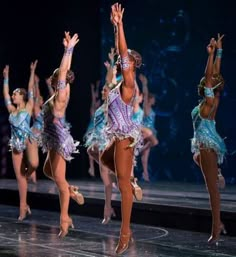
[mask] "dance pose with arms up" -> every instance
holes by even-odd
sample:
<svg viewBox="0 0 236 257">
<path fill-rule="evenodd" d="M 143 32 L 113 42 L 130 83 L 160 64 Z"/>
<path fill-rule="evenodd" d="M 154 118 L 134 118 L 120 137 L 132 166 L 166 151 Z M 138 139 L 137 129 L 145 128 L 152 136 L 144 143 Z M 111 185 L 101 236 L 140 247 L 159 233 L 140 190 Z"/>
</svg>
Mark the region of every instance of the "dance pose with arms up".
<svg viewBox="0 0 236 257">
<path fill-rule="evenodd" d="M 221 37 L 218 33 L 218 38 L 217 42 L 213 37 L 207 47 L 208 59 L 205 71 L 205 75 L 201 80 L 198 89 L 199 95 L 203 97 L 203 99 L 200 104 L 193 109 L 192 115 L 194 134 L 191 143 L 191 148 L 194 155 L 195 162 L 199 165 L 203 174 L 209 194 L 212 214 L 212 230 L 210 238 L 208 239 L 208 243 L 214 243 L 218 244 L 218 242 L 221 232 L 226 233 L 225 229 L 220 217 L 220 195 L 218 185 L 218 164 L 222 164 L 226 149 L 225 143 L 216 130 L 215 119 L 220 101 L 220 96 L 224 86 L 224 80 L 220 73 L 220 69 L 222 53 L 222 42 L 223 34 Z M 214 56 L 216 47 L 217 48 L 216 52 L 215 63 L 214 60 Z"/>
<path fill-rule="evenodd" d="M 72 153 L 78 153 L 77 147 L 79 143 L 73 140 L 69 130 L 70 126 L 65 119 L 65 114 L 70 95 L 70 85 L 74 80 L 74 73 L 70 70 L 70 68 L 74 46 L 79 42 L 77 33 L 70 37 L 69 32 L 66 32 L 63 42 L 65 49 L 59 69 L 55 70 L 51 78 L 51 86 L 54 87 L 54 95 L 43 105 L 43 118 L 44 126 L 42 136 L 42 143 L 43 151 L 48 153 L 44 166 L 44 171 L 45 175 L 53 180 L 58 187 L 60 199 L 60 207 L 61 211 L 60 216 L 60 230 L 59 237 L 64 237 L 67 235 L 69 227 L 73 227 L 72 219 L 69 216 L 68 212 L 70 196 L 80 204 L 83 204 L 84 200 L 82 195 L 74 187 L 70 187 L 66 179 L 66 160 L 72 160 Z"/>
<path fill-rule="evenodd" d="M 4 82 L 3 87 L 3 93 L 5 101 L 6 106 L 9 113 L 9 120 L 11 128 L 11 138 L 9 143 L 12 154 L 12 158 L 13 166 L 15 173 L 18 185 L 19 194 L 20 202 L 20 214 L 18 220 L 22 221 L 26 218 L 27 214 L 31 214 L 30 208 L 27 202 L 27 196 L 28 178 L 31 174 L 38 166 L 38 156 L 35 150 L 34 143 L 34 138 L 30 128 L 30 120 L 34 104 L 33 95 L 34 77 L 37 61 L 36 61 L 30 65 L 30 77 L 28 87 L 28 98 L 27 95 L 27 91 L 23 88 L 18 88 L 13 91 L 12 97 L 10 97 L 9 92 L 9 67 L 10 66 L 6 65 L 3 71 Z"/>
<path fill-rule="evenodd" d="M 121 254 L 127 249 L 132 238 L 130 227 L 130 223 L 133 201 L 132 187 L 130 181 L 131 174 L 134 163 L 134 156 L 139 144 L 141 137 L 140 127 L 132 121 L 133 106 L 133 102 L 135 95 L 135 68 L 140 66 L 141 56 L 136 51 L 132 50 L 128 51 L 124 32 L 122 20 L 124 9 L 122 9 L 120 4 L 117 3 L 112 6 L 111 16 L 111 20 L 118 35 L 118 46 L 120 58 L 120 64 L 123 80 L 113 89 L 109 92 L 107 100 L 107 109 L 108 123 L 105 130 L 106 136 L 106 146 L 101 156 L 101 162 L 111 170 L 115 171 L 121 196 L 121 203 L 122 221 L 119 242 L 115 250 L 117 254 Z"/>
</svg>

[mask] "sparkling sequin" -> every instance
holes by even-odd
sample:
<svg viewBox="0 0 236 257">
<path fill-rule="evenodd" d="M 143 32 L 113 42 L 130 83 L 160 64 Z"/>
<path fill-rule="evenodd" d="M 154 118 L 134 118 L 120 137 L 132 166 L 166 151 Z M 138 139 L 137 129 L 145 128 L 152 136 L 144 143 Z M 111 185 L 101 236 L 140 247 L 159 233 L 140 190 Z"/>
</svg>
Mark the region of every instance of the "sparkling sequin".
<svg viewBox="0 0 236 257">
<path fill-rule="evenodd" d="M 43 152 L 47 152 L 52 149 L 59 153 L 64 159 L 70 161 L 72 158 L 73 160 L 72 153 L 78 153 L 77 147 L 80 143 L 78 141 L 74 141 L 70 133 L 70 124 L 66 122 L 65 117 L 58 117 L 54 116 L 50 107 L 50 103 L 46 102 L 43 107 L 43 121 L 42 144 L 42 148 Z"/>
<path fill-rule="evenodd" d="M 151 109 L 149 115 L 144 115 L 142 125 L 143 123 L 143 126 L 150 129 L 155 137 L 157 134 L 157 130 L 155 128 L 155 123 L 156 113 L 152 110 L 154 109 Z"/>
<path fill-rule="evenodd" d="M 192 115 L 194 134 L 193 138 L 191 140 L 191 149 L 192 153 L 200 153 L 200 148 L 204 148 L 213 149 L 216 153 L 218 158 L 218 162 L 219 164 L 223 163 L 223 161 L 226 151 L 226 147 L 224 141 L 216 131 L 215 120 L 205 119 L 200 116 L 200 105 L 194 108 L 191 114 Z"/>
<path fill-rule="evenodd" d="M 25 109 L 20 111 L 17 114 L 11 113 L 9 117 L 9 120 L 11 128 L 11 137 L 9 143 L 10 149 L 13 150 L 13 149 L 18 151 L 19 152 L 23 152 L 26 148 L 26 140 L 28 139 L 32 139 L 34 138 L 30 128 L 30 115 Z"/>
</svg>

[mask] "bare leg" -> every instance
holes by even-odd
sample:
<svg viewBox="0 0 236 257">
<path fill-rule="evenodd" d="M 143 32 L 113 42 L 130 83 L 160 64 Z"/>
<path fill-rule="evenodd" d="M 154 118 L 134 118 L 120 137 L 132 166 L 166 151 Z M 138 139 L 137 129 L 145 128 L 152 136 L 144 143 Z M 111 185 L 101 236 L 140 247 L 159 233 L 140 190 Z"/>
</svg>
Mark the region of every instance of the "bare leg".
<svg viewBox="0 0 236 257">
<path fill-rule="evenodd" d="M 94 160 L 89 154 L 89 168 L 88 172 L 90 176 L 94 177 L 95 175 Z"/>
<path fill-rule="evenodd" d="M 45 175 L 46 176 L 50 179 L 54 181 L 53 176 L 53 175 L 50 162 L 49 156 L 49 152 L 48 151 L 46 159 L 44 164 L 43 171 Z"/>
<path fill-rule="evenodd" d="M 60 215 L 61 221 L 70 219 L 68 213 L 70 196 L 69 189 L 69 185 L 67 181 L 66 180 L 66 163 L 62 156 L 53 150 L 52 150 L 50 151 L 49 152 L 49 159 L 50 161 L 53 178 L 57 186 L 59 191 L 60 201 L 61 214 Z"/>
<path fill-rule="evenodd" d="M 110 220 L 111 216 L 115 216 L 114 210 L 113 210 L 111 205 L 112 189 L 112 182 L 110 174 L 109 169 L 100 163 L 99 168 L 100 166 L 100 174 L 104 185 L 105 197 L 104 215 L 104 218 L 102 222 L 103 224 L 107 224 Z"/>
<path fill-rule="evenodd" d="M 205 181 L 209 194 L 210 198 L 210 202 L 212 214 L 212 236 L 215 238 L 219 237 L 220 229 L 221 225 L 220 212 L 220 195 L 219 190 L 217 184 L 218 177 L 217 176 L 218 174 L 217 157 L 216 153 L 214 151 L 206 149 L 202 149 L 201 151 L 200 149 L 200 164 L 202 172 L 204 176 Z"/>
<path fill-rule="evenodd" d="M 33 140 L 31 143 L 28 139 L 27 143 L 26 152 L 28 164 L 27 176 L 29 176 L 38 168 L 39 162 L 38 151 L 38 147 L 37 142 Z"/>
<path fill-rule="evenodd" d="M 130 181 L 131 172 L 133 167 L 133 148 L 127 148 L 127 146 L 131 143 L 131 139 L 126 139 L 122 140 L 116 140 L 115 143 L 115 150 L 114 154 L 115 164 L 115 168 L 117 176 L 119 189 L 121 194 L 121 207 L 122 217 L 121 234 L 122 234 L 126 235 L 130 233 L 130 221 L 133 202 L 133 198 L 132 189 Z"/>
<path fill-rule="evenodd" d="M 150 152 L 150 148 L 147 148 L 146 150 L 142 152 L 141 157 L 142 164 L 143 168 L 143 176 L 144 180 L 149 182 L 150 180 L 149 181 L 148 166 L 148 161 Z"/>
<path fill-rule="evenodd" d="M 27 189 L 28 185 L 27 180 L 25 173 L 26 166 L 25 165 L 23 158 L 23 153 L 19 153 L 13 150 L 12 155 L 13 167 L 14 169 L 18 185 L 19 194 L 20 202 L 20 213 L 19 220 L 23 220 L 24 219 L 26 215 L 28 210 L 27 197 Z"/>
</svg>

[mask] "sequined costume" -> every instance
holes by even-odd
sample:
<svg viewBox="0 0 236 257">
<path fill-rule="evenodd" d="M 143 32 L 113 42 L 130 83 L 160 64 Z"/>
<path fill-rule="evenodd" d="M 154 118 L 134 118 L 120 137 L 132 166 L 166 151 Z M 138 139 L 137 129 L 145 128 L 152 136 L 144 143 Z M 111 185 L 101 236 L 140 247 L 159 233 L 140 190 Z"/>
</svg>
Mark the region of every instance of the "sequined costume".
<svg viewBox="0 0 236 257">
<path fill-rule="evenodd" d="M 134 122 L 139 125 L 142 124 L 144 113 L 143 109 L 139 106 L 138 110 L 137 112 L 133 112 L 132 118 L 133 122 Z"/>
<path fill-rule="evenodd" d="M 85 146 L 89 148 L 92 147 L 97 146 L 99 150 L 100 151 L 104 149 L 106 144 L 105 136 L 104 134 L 104 130 L 106 126 L 107 122 L 107 119 L 105 114 L 105 110 L 106 104 L 102 104 L 95 112 L 94 117 L 94 123 L 93 130 L 89 137 L 87 137 L 87 139 L 85 143 Z"/>
<path fill-rule="evenodd" d="M 154 111 L 153 110 L 152 108 L 149 114 L 150 115 L 144 115 L 142 125 L 143 123 L 143 126 L 150 129 L 155 137 L 157 134 L 157 130 L 155 128 L 155 119 L 156 115 Z"/>
<path fill-rule="evenodd" d="M 91 138 L 91 134 L 93 133 L 94 125 L 94 116 L 95 115 L 91 116 L 89 124 L 85 133 L 83 139 L 85 142 L 90 138 Z"/>
<path fill-rule="evenodd" d="M 27 109 L 24 109 L 15 114 L 13 113 L 12 112 L 9 116 L 9 120 L 11 128 L 11 137 L 9 143 L 10 148 L 11 150 L 15 150 L 19 152 L 23 152 L 26 148 L 26 140 L 28 139 L 32 139 L 33 135 L 30 128 L 30 114 L 25 110 Z"/>
<path fill-rule="evenodd" d="M 133 142 L 131 146 L 133 146 L 135 155 L 137 155 L 139 151 L 138 150 L 142 147 L 141 126 L 132 121 L 133 109 L 132 103 L 134 99 L 132 99 L 130 104 L 126 104 L 122 99 L 120 92 L 120 86 L 122 82 L 120 82 L 114 89 L 110 91 L 108 97 L 107 102 L 108 108 L 107 106 L 108 116 L 108 123 L 104 131 L 105 135 L 106 143 L 105 148 L 108 148 L 114 141 L 116 137 L 121 140 L 127 138 L 132 138 Z"/>
<path fill-rule="evenodd" d="M 41 134 L 43 129 L 43 114 L 41 110 L 36 117 L 34 119 L 33 124 L 31 128 L 32 132 L 33 133 L 35 138 L 36 138 L 37 144 L 40 146 L 42 146 L 42 138 Z"/>
<path fill-rule="evenodd" d="M 70 124 L 66 122 L 66 121 L 65 117 L 56 117 L 53 113 L 52 107 L 50 102 L 54 100 L 49 99 L 51 101 L 47 101 L 43 106 L 43 120 L 44 126 L 43 124 L 42 141 L 42 148 L 43 152 L 47 152 L 52 149 L 59 153 L 64 159 L 70 161 L 72 158 L 73 160 L 72 153 L 78 153 L 77 147 L 80 143 L 78 141 L 74 141 L 70 133 Z"/>
<path fill-rule="evenodd" d="M 201 117 L 200 112 L 200 104 L 193 109 L 191 114 L 193 123 L 194 135 L 192 139 L 191 140 L 191 149 L 192 153 L 200 153 L 200 149 L 203 148 L 212 149 L 216 152 L 218 159 L 218 164 L 220 164 L 223 162 L 224 156 L 226 152 L 226 147 L 224 141 L 216 131 L 215 120 L 208 119 L 204 118 Z"/>
</svg>

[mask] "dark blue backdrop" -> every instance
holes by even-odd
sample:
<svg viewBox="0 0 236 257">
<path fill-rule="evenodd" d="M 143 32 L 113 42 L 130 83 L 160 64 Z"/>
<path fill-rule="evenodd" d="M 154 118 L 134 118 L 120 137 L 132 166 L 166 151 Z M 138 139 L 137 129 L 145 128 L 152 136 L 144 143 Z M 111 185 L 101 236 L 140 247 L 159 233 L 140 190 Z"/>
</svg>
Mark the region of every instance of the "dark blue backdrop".
<svg viewBox="0 0 236 257">
<path fill-rule="evenodd" d="M 217 128 L 222 137 L 227 137 L 226 142 L 229 152 L 223 167 L 223 171 L 229 183 L 235 183 L 235 157 L 233 153 L 236 148 L 234 106 L 236 95 L 235 88 L 236 80 L 234 75 L 235 41 L 234 28 L 236 24 L 233 5 L 232 1 L 184 1 L 130 0 L 121 2 L 125 8 L 124 21 L 126 35 L 129 48 L 137 49 L 143 56 L 144 65 L 140 71 L 148 76 L 150 90 L 157 95 L 157 103 L 155 110 L 157 114 L 156 125 L 160 144 L 152 150 L 150 158 L 150 172 L 153 180 L 161 179 L 199 182 L 203 180 L 201 174 L 193 162 L 190 150 L 190 139 L 192 135 L 192 124 L 190 114 L 192 109 L 198 102 L 197 85 L 204 72 L 207 55 L 205 49 L 210 37 L 217 36 L 218 32 L 225 33 L 222 72 L 226 81 L 226 86 L 217 117 Z M 104 71 L 103 63 L 107 58 L 107 54 L 113 43 L 113 30 L 109 18 L 111 4 L 115 2 L 109 0 L 79 1 L 71 1 L 64 3 L 50 3 L 46 5 L 40 2 L 31 5 L 25 1 L 16 3 L 12 1 L 4 2 L 2 8 L 3 12 L 0 18 L 2 35 L 0 42 L 0 70 L 6 63 L 10 64 L 10 89 L 27 84 L 30 62 L 36 58 L 40 60 L 37 70 L 41 80 L 43 94 L 46 98 L 47 91 L 43 81 L 59 64 L 63 49 L 61 42 L 64 29 L 79 33 L 81 39 L 73 57 L 73 68 L 77 76 L 76 80 L 73 86 L 71 98 L 67 113 L 67 119 L 72 123 L 72 135 L 81 141 L 89 121 L 90 93 L 90 83 L 104 77 Z M 87 176 L 88 160 L 85 149 L 81 147 L 81 152 L 68 166 L 68 176 L 72 178 L 81 178 Z M 7 115 L 1 98 L 1 124 L 7 123 Z M 8 176 L 13 175 L 11 165 L 10 153 L 8 156 Z M 41 164 L 46 156 L 41 155 Z M 43 177 L 40 166 L 39 175 Z"/>
</svg>

